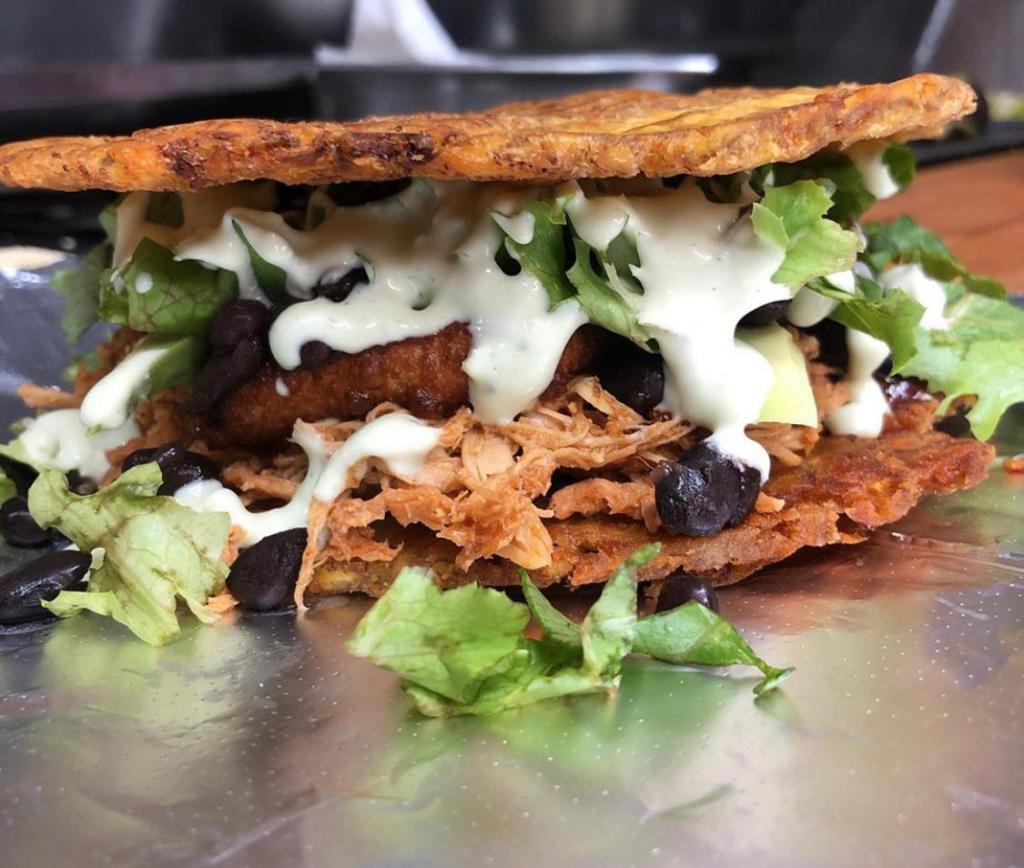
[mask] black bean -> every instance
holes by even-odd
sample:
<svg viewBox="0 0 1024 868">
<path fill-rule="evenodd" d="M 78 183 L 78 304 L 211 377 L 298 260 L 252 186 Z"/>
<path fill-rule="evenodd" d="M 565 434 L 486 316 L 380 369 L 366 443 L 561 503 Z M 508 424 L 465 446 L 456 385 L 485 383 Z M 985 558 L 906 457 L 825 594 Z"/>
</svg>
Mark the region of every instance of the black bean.
<svg viewBox="0 0 1024 868">
<path fill-rule="evenodd" d="M 9 499 L 0 506 L 0 534 L 9 545 L 24 548 L 38 548 L 49 544 L 61 538 L 58 532 L 41 528 L 32 517 L 25 497 L 17 496 Z"/>
<path fill-rule="evenodd" d="M 846 327 L 831 319 L 827 318 L 815 325 L 801 330 L 819 339 L 819 353 L 816 360 L 823 364 L 841 371 L 845 371 L 849 364 L 849 352 L 846 339 Z"/>
<path fill-rule="evenodd" d="M 73 469 L 66 474 L 70 490 L 76 494 L 81 495 L 87 495 L 95 493 L 99 488 L 94 480 L 84 476 L 77 470 Z"/>
<path fill-rule="evenodd" d="M 345 300 L 356 286 L 368 282 L 369 278 L 364 268 L 360 267 L 343 272 L 337 270 L 329 272 L 323 276 L 314 288 L 315 296 L 326 298 L 334 302 L 340 302 Z"/>
<path fill-rule="evenodd" d="M 719 612 L 719 603 L 718 596 L 713 587 L 699 577 L 682 572 L 677 572 L 668 578 L 657 599 L 656 611 L 665 611 L 677 608 L 691 601 L 696 601 L 715 612 Z"/>
<path fill-rule="evenodd" d="M 756 500 L 760 484 L 760 475 L 755 469 L 742 466 L 708 446 L 702 443 L 682 455 L 677 462 L 664 462 L 653 471 L 657 512 L 663 524 L 671 531 L 692 536 L 707 536 L 739 523 L 748 515 Z"/>
<path fill-rule="evenodd" d="M 789 302 L 788 300 L 781 300 L 765 304 L 749 312 L 740 319 L 739 326 L 747 328 L 762 327 L 778 322 L 785 316 Z"/>
<path fill-rule="evenodd" d="M 599 375 L 601 385 L 618 400 L 645 416 L 649 415 L 662 400 L 664 391 L 664 367 L 661 355 L 646 352 L 631 342 L 624 340 L 614 342 L 614 348 L 604 359 Z"/>
<path fill-rule="evenodd" d="M 219 468 L 216 463 L 206 456 L 190 451 L 186 451 L 181 459 L 162 468 L 163 476 L 163 482 L 156 493 L 163 495 L 172 495 L 183 486 L 202 479 L 219 479 Z"/>
<path fill-rule="evenodd" d="M 14 484 L 19 495 L 25 496 L 38 474 L 34 469 L 27 465 L 0 455 L 0 469 Z"/>
<path fill-rule="evenodd" d="M 331 360 L 335 354 L 331 347 L 325 343 L 317 340 L 304 343 L 300 349 L 301 367 L 311 369 L 319 368 Z"/>
<path fill-rule="evenodd" d="M 91 566 L 91 555 L 76 551 L 66 550 L 47 554 L 19 567 L 0 578 L 0 624 L 11 624 L 48 617 L 50 613 L 40 605 L 41 601 L 54 599 L 60 591 L 76 587 L 84 580 Z"/>
<path fill-rule="evenodd" d="M 761 474 L 754 468 L 740 464 L 734 464 L 738 472 L 739 485 L 735 505 L 726 526 L 732 527 L 742 523 L 753 510 L 761 487 Z"/>
<path fill-rule="evenodd" d="M 263 335 L 267 330 L 270 318 L 268 309 L 260 302 L 253 300 L 237 300 L 224 306 L 213 320 L 209 333 L 209 340 L 213 346 L 224 349 L 230 349 L 246 338 Z"/>
<path fill-rule="evenodd" d="M 180 487 L 200 479 L 217 479 L 219 475 L 219 466 L 207 456 L 187 450 L 175 443 L 168 443 L 157 447 L 137 450 L 129 455 L 122 464 L 122 472 L 144 463 L 156 462 L 162 471 L 163 482 L 156 493 L 162 495 L 173 495 Z"/>
<path fill-rule="evenodd" d="M 135 450 L 126 457 L 122 463 L 122 472 L 143 464 L 155 462 L 164 470 L 172 464 L 182 460 L 186 454 L 184 448 L 175 443 L 167 443 L 157 447 Z"/>
<path fill-rule="evenodd" d="M 306 529 L 300 528 L 271 535 L 241 552 L 232 566 L 227 579 L 227 588 L 243 608 L 259 611 L 275 609 L 282 605 L 294 590 L 307 540 Z"/>
<path fill-rule="evenodd" d="M 207 412 L 223 401 L 226 397 L 255 376 L 264 362 L 265 354 L 262 337 L 252 336 L 241 340 L 228 352 L 215 355 L 207 362 L 194 381 L 190 407 L 194 412 Z"/>
<path fill-rule="evenodd" d="M 965 438 L 971 436 L 971 426 L 969 421 L 965 416 L 958 412 L 954 412 L 941 418 L 935 422 L 934 429 L 949 436 L 956 438 Z"/>
</svg>

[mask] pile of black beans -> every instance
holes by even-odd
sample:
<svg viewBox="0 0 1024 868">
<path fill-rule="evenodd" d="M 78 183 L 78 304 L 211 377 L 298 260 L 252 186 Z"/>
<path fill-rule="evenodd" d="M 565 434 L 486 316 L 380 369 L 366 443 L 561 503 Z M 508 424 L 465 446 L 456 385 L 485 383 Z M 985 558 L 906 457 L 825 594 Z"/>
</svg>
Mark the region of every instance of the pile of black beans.
<svg viewBox="0 0 1024 868">
<path fill-rule="evenodd" d="M 62 590 L 75 588 L 83 582 L 91 563 L 90 555 L 76 551 L 65 550 L 47 552 L 0 577 L 0 625 L 12 624 L 52 617 L 40 604 L 43 600 L 51 600 Z M 15 485 L 18 493 L 0 505 L 0 535 L 6 543 L 14 547 L 36 549 L 66 544 L 67 539 L 54 529 L 43 529 L 35 521 L 28 510 L 27 493 L 36 476 L 33 468 L 0 456 L 0 468 Z M 70 488 L 78 493 L 87 493 L 96 487 L 74 471 L 68 474 Z"/>
<path fill-rule="evenodd" d="M 268 308 L 258 301 L 241 299 L 226 304 L 213 320 L 209 334 L 212 354 L 194 381 L 189 406 L 192 411 L 201 414 L 214 414 L 225 399 L 245 383 L 254 378 L 270 356 L 266 338 L 272 322 L 295 298 Z M 345 300 L 355 287 L 369 280 L 365 269 L 361 268 L 333 270 L 326 273 L 314 289 L 314 296 L 337 302 Z M 320 367 L 339 355 L 324 343 L 317 340 L 305 343 L 300 350 L 301 365 L 306 368 Z"/>
</svg>

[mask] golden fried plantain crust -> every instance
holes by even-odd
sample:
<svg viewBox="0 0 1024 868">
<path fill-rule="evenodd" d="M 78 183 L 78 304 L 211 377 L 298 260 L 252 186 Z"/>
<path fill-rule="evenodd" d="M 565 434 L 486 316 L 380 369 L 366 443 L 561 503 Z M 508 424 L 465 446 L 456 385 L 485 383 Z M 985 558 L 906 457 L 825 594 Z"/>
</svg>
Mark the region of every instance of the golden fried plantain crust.
<svg viewBox="0 0 1024 868">
<path fill-rule="evenodd" d="M 718 585 L 733 583 L 804 548 L 862 541 L 869 530 L 901 518 L 925 495 L 949 493 L 979 484 L 995 454 L 992 446 L 970 439 L 955 439 L 935 431 L 921 433 L 898 431 L 874 440 L 840 437 L 823 438 L 811 456 L 798 467 L 779 470 L 764 489 L 767 494 L 783 499 L 787 505 L 777 513 L 753 514 L 739 526 L 709 537 L 690 537 L 648 532 L 641 523 L 621 518 L 575 518 L 546 521 L 554 543 L 553 565 L 531 574 L 537 585 L 575 587 L 604 581 L 614 568 L 639 545 L 656 540 L 662 544 L 661 554 L 642 572 L 642 579 L 658 580 L 677 570 L 699 575 Z M 514 567 L 503 560 L 477 561 L 468 575 L 454 566 L 456 547 L 419 527 L 393 529 L 394 541 L 404 546 L 391 563 L 329 563 L 320 567 L 309 590 L 313 595 L 358 591 L 380 596 L 403 566 L 418 565 L 434 569 L 442 586 L 449 587 L 475 581 L 496 587 L 519 584 Z"/>
<path fill-rule="evenodd" d="M 796 161 L 830 145 L 846 146 L 862 140 L 937 136 L 943 125 L 974 110 L 976 96 L 968 84 L 946 76 L 920 74 L 888 84 L 842 84 L 826 87 L 712 89 L 685 95 L 635 90 L 596 91 L 548 101 L 510 103 L 484 112 L 461 114 L 428 113 L 367 119 L 345 123 L 314 122 L 290 123 L 251 119 L 212 120 L 140 131 L 122 137 L 56 137 L 13 143 L 0 147 L 0 184 L 74 191 L 95 188 L 122 191 L 196 190 L 246 180 L 269 179 L 288 184 L 318 184 L 351 180 L 376 181 L 407 177 L 488 181 L 556 181 L 575 178 L 728 174 L 777 161 Z"/>
</svg>

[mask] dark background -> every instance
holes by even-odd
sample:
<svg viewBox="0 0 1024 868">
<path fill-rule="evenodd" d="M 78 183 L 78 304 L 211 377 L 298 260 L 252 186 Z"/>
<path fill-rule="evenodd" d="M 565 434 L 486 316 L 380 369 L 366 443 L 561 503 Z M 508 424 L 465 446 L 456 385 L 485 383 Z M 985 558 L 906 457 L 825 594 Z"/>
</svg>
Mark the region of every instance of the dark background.
<svg viewBox="0 0 1024 868">
<path fill-rule="evenodd" d="M 480 62 L 470 71 L 437 64 L 411 68 L 370 50 L 359 64 L 342 63 L 329 70 L 313 61 L 316 45 L 346 45 L 352 32 L 353 0 L 3 0 L 0 34 L 0 140 L 55 133 L 122 132 L 144 125 L 213 116 L 338 117 L 426 108 L 455 109 L 473 107 L 510 97 L 558 93 L 595 84 L 642 83 L 682 90 L 713 84 L 783 84 L 892 79 L 925 68 L 965 75 L 989 88 L 1024 88 L 1024 4 L 1018 0 L 614 0 L 429 0 L 429 5 L 460 50 L 473 52 Z M 642 58 L 633 70 L 584 74 L 571 68 L 556 71 L 550 59 L 598 51 L 643 53 L 651 63 L 692 53 L 712 54 L 718 68 L 711 74 L 652 73 Z M 533 57 L 535 71 L 510 73 L 491 69 L 492 60 Z M 367 0 L 409 14 L 417 0 Z"/>
</svg>

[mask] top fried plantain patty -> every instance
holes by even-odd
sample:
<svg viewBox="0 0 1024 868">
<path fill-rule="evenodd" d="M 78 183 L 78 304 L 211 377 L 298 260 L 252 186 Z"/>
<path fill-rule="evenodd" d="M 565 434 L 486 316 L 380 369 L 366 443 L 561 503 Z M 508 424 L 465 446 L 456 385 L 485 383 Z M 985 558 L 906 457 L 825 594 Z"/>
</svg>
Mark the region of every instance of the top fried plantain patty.
<svg viewBox="0 0 1024 868">
<path fill-rule="evenodd" d="M 931 74 L 918 74 L 895 82 L 867 85 L 847 83 L 824 87 L 710 89 L 685 95 L 636 90 L 606 90 L 541 101 L 517 102 L 474 113 L 423 113 L 339 123 L 317 122 L 286 123 L 254 119 L 211 120 L 139 131 L 129 136 L 52 137 L 0 146 L 0 183 L 12 186 L 75 190 L 98 188 L 119 191 L 192 191 L 241 181 L 266 179 L 288 184 L 323 184 L 342 181 L 378 181 L 407 177 L 484 181 L 558 181 L 577 178 L 730 174 L 775 162 L 795 162 L 831 145 L 844 147 L 863 140 L 920 138 L 938 135 L 944 125 L 971 112 L 975 106 L 975 91 L 957 79 Z"/>
</svg>

